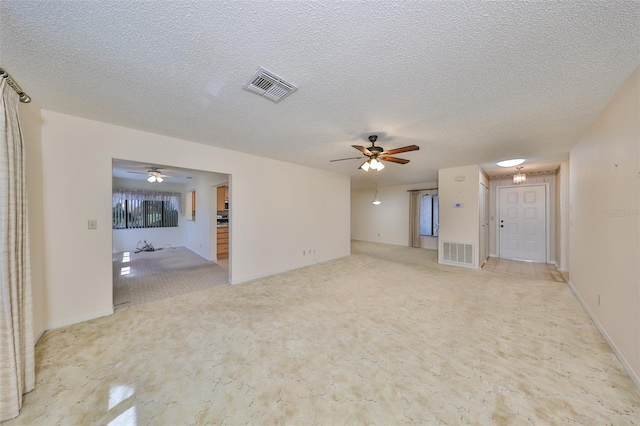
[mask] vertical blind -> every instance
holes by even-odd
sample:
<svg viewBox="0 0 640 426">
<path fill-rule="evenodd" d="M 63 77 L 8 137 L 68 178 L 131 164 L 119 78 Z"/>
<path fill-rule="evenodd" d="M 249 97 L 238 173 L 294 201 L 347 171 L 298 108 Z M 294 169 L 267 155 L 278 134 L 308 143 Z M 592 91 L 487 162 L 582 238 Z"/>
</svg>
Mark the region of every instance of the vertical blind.
<svg viewBox="0 0 640 426">
<path fill-rule="evenodd" d="M 140 228 L 159 227 L 174 227 L 178 226 L 178 211 L 183 212 L 180 193 L 161 192 L 121 189 L 117 189 L 113 191 L 113 208 L 112 212 L 113 224 L 114 229 Z"/>
</svg>

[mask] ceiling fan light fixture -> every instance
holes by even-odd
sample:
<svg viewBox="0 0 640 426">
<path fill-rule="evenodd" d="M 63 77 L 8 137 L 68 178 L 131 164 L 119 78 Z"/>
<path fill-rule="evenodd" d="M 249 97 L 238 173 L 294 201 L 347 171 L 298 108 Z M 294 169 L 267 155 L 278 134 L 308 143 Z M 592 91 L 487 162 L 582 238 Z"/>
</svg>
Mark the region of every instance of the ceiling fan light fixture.
<svg viewBox="0 0 640 426">
<path fill-rule="evenodd" d="M 371 169 L 379 172 L 385 168 L 385 164 L 380 160 L 402 164 L 406 164 L 410 162 L 408 160 L 392 156 L 393 154 L 414 151 L 421 149 L 416 145 L 412 145 L 385 151 L 384 148 L 374 145 L 377 139 L 377 135 L 370 135 L 369 140 L 373 146 L 367 148 L 359 145 L 352 145 L 352 147 L 356 149 L 366 156 L 367 158 L 358 168 L 367 171 Z M 351 157 L 332 160 L 329 161 L 332 162 L 355 159 L 359 159 L 362 157 Z"/>
<path fill-rule="evenodd" d="M 148 176 L 147 181 L 151 183 L 160 183 L 164 180 L 162 176 L 163 176 L 161 172 L 156 169 L 152 169 L 148 171 Z"/>
</svg>

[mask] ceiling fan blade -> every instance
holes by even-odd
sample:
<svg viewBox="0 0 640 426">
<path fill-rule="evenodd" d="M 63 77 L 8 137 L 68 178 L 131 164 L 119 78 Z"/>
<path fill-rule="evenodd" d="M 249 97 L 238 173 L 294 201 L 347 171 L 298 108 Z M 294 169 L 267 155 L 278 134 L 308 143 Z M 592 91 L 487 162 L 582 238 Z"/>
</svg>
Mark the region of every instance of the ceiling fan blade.
<svg viewBox="0 0 640 426">
<path fill-rule="evenodd" d="M 333 162 L 347 160 L 357 159 L 361 159 L 364 158 L 360 156 L 358 157 L 354 157 L 338 159 L 330 160 L 330 162 Z"/>
<path fill-rule="evenodd" d="M 146 175 L 149 173 L 147 172 L 141 172 L 131 171 L 127 171 L 128 173 L 135 174 L 141 174 Z"/>
<path fill-rule="evenodd" d="M 405 164 L 409 163 L 410 160 L 389 156 L 382 156 L 378 158 L 378 160 L 385 161 L 387 161 L 401 164 Z"/>
<path fill-rule="evenodd" d="M 391 155 L 404 152 L 415 151 L 420 149 L 419 146 L 415 145 L 409 145 L 411 146 L 407 146 L 399 148 L 389 150 L 383 153 L 384 154 Z"/>
<path fill-rule="evenodd" d="M 362 146 L 354 145 L 351 146 L 360 151 L 364 154 L 368 156 L 374 155 L 368 150 L 368 149 Z"/>
</svg>

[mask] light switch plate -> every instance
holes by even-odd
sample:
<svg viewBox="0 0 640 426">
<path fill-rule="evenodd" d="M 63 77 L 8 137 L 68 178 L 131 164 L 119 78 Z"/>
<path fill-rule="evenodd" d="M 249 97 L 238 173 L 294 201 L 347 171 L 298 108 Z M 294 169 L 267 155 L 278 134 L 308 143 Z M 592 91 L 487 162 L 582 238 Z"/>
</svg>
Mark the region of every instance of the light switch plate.
<svg viewBox="0 0 640 426">
<path fill-rule="evenodd" d="M 93 219 L 95 220 L 88 220 L 88 229 L 91 230 L 97 230 L 97 220 Z"/>
</svg>

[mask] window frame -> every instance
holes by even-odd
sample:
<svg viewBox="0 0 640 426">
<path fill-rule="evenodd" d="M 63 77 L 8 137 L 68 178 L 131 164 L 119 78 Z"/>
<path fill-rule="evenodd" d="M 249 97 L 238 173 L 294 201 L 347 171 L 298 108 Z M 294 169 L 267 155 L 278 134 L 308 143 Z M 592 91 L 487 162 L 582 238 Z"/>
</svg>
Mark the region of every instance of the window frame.
<svg viewBox="0 0 640 426">
<path fill-rule="evenodd" d="M 420 194 L 419 203 L 419 233 L 420 237 L 439 237 L 439 198 L 437 193 L 433 194 L 429 193 Z M 423 233 L 423 200 L 426 196 L 430 198 L 430 217 L 431 215 L 430 233 Z"/>
</svg>

